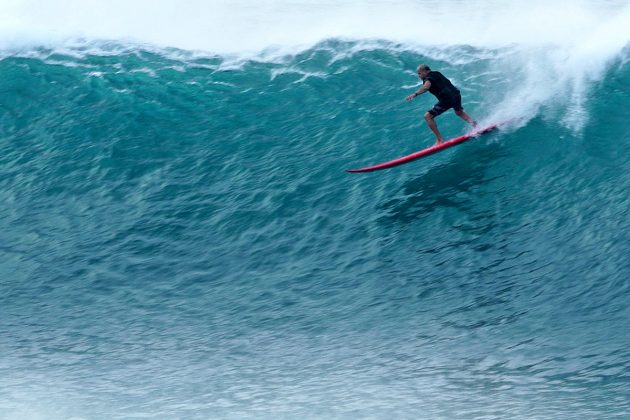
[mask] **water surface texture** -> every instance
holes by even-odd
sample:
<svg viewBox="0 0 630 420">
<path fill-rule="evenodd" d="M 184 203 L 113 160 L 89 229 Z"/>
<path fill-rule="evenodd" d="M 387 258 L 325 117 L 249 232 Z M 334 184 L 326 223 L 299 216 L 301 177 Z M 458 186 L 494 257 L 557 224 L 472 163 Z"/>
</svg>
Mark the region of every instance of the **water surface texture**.
<svg viewBox="0 0 630 420">
<path fill-rule="evenodd" d="M 367 11 L 386 11 L 404 23 L 412 20 L 408 13 L 435 9 L 438 18 L 427 26 L 460 22 L 462 31 L 410 41 L 419 29 L 399 30 L 389 37 L 368 25 L 367 13 L 351 19 L 358 2 L 345 9 L 327 2 L 285 2 L 243 11 L 245 19 L 258 14 L 271 23 L 317 11 L 307 37 L 290 42 L 281 35 L 295 24 L 250 34 L 248 40 L 191 45 L 173 35 L 188 11 L 157 39 L 148 31 L 129 32 L 116 26 L 91 37 L 84 7 L 68 25 L 88 31 L 86 37 L 42 42 L 39 33 L 3 38 L 0 62 L 0 419 L 387 419 L 630 419 L 630 328 L 629 115 L 630 83 L 628 8 L 617 2 L 577 2 L 544 40 L 523 5 L 523 16 L 502 2 L 475 2 L 476 9 L 458 2 L 366 2 Z M 386 161 L 431 145 L 434 141 L 421 116 L 436 100 L 426 94 L 409 103 L 403 99 L 420 85 L 414 70 L 424 62 L 451 78 L 461 90 L 466 111 L 482 122 L 510 121 L 502 129 L 433 156 L 382 172 L 349 175 L 345 169 Z M 450 111 L 437 119 L 445 138 L 455 137 L 469 128 Z M 356 24 L 338 32 L 323 24 L 331 17 Z M 557 7 L 536 2 L 532 7 L 560 16 Z M 589 37 L 576 30 L 595 23 Z M 132 11 L 122 11 L 122 23 L 132 20 Z M 271 44 L 260 50 L 252 38 Z M 146 43 L 125 40 L 145 36 Z M 465 33 L 479 35 L 464 43 Z"/>
</svg>

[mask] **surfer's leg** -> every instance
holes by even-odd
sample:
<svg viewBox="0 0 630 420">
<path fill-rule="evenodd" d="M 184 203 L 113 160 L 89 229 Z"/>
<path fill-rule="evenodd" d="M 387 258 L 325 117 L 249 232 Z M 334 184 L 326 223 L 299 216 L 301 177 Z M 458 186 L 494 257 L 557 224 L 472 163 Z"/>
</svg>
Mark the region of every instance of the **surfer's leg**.
<svg viewBox="0 0 630 420">
<path fill-rule="evenodd" d="M 428 111 L 427 111 L 424 116 L 427 123 L 427 124 L 432 131 L 435 135 L 437 140 L 436 143 L 437 144 L 443 143 L 444 141 L 439 131 L 433 115 Z"/>
<path fill-rule="evenodd" d="M 457 116 L 458 116 L 470 124 L 474 127 L 476 127 L 477 123 L 477 122 L 472 119 L 463 109 L 461 102 L 461 96 L 462 95 L 458 94 L 453 98 L 453 108 Z"/>
<path fill-rule="evenodd" d="M 477 122 L 470 117 L 463 109 L 458 109 L 460 110 L 455 110 L 456 115 L 458 116 L 470 124 L 474 127 L 476 127 L 477 123 Z"/>
</svg>

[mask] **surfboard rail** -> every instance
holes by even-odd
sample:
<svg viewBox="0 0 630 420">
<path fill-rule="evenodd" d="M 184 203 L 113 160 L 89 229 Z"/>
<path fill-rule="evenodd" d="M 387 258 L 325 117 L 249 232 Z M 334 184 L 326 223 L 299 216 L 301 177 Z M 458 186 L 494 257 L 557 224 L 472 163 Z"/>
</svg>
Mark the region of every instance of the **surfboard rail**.
<svg viewBox="0 0 630 420">
<path fill-rule="evenodd" d="M 491 124 L 480 129 L 476 129 L 471 132 L 444 142 L 399 158 L 386 162 L 371 166 L 355 169 L 349 169 L 345 172 L 354 173 L 358 173 L 375 171 L 389 168 L 403 164 L 432 154 L 451 147 L 464 142 L 472 138 L 478 137 L 482 135 L 490 132 L 498 128 L 500 124 Z"/>
</svg>

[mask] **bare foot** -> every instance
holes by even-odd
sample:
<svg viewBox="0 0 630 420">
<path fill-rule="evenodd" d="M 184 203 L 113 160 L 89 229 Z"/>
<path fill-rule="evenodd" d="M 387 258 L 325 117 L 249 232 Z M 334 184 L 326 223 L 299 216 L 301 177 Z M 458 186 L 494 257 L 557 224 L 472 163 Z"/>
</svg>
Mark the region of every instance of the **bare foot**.
<svg viewBox="0 0 630 420">
<path fill-rule="evenodd" d="M 439 145 L 445 142 L 444 141 L 443 139 L 437 139 L 435 144 L 433 145 L 435 146 Z"/>
</svg>

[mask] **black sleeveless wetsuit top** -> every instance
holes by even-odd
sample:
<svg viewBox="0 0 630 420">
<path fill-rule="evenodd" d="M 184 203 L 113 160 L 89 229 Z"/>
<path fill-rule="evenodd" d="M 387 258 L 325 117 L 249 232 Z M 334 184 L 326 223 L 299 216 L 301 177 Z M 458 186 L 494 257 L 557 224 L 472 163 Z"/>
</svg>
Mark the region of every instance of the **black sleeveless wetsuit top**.
<svg viewBox="0 0 630 420">
<path fill-rule="evenodd" d="M 430 71 L 426 78 L 425 78 L 424 82 L 429 81 L 431 82 L 431 86 L 429 90 L 430 93 L 437 97 L 439 101 L 446 102 L 450 102 L 456 95 L 460 93 L 458 89 L 443 75 L 437 71 Z"/>
</svg>

